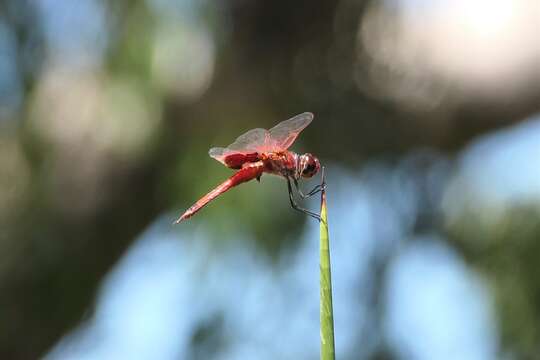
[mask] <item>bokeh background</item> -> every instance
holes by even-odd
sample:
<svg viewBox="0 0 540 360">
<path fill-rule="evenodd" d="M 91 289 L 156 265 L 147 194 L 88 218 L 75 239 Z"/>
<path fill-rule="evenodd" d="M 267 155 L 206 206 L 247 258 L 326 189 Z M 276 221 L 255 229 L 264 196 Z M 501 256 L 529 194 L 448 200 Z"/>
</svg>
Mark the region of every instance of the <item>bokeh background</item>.
<svg viewBox="0 0 540 360">
<path fill-rule="evenodd" d="M 186 223 L 173 227 L 170 223 L 196 199 L 232 173 L 206 155 L 211 146 L 225 146 L 247 129 L 270 126 L 306 110 L 317 116 L 293 146 L 295 151 L 315 153 L 327 167 L 329 216 L 333 272 L 337 359 L 539 359 L 540 347 L 540 3 L 536 0 L 247 1 L 243 0 L 1 0 L 0 15 L 0 359 L 317 359 L 319 355 L 318 290 L 318 225 L 290 209 L 284 181 L 271 177 L 233 189 Z M 305 205 L 317 210 L 316 198 Z"/>
</svg>

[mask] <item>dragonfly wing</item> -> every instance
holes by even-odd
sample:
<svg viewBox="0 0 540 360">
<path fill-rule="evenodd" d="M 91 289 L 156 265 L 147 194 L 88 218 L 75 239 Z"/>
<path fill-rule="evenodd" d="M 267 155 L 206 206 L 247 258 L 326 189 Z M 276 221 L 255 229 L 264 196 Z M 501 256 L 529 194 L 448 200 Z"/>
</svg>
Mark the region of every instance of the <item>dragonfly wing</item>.
<svg viewBox="0 0 540 360">
<path fill-rule="evenodd" d="M 209 156 L 215 159 L 225 165 L 231 167 L 228 165 L 227 158 L 229 158 L 235 155 L 239 155 L 243 156 L 244 154 L 245 153 L 221 147 L 214 147 L 209 150 Z"/>
<path fill-rule="evenodd" d="M 226 166 L 232 169 L 240 169 L 244 163 L 249 162 L 254 162 L 259 161 L 260 157 L 258 152 L 251 152 L 245 153 L 232 150 L 225 148 L 213 148 L 209 150 L 209 155 Z"/>
<path fill-rule="evenodd" d="M 225 148 L 220 147 L 216 147 L 209 150 L 210 157 L 214 158 L 228 167 L 235 169 L 239 169 L 246 162 L 253 162 L 259 159 L 259 153 L 267 150 L 270 137 L 268 130 L 260 128 L 256 128 L 249 131 L 240 136 L 231 144 Z"/>
<path fill-rule="evenodd" d="M 226 154 L 229 150 L 227 148 L 219 147 L 214 147 L 209 150 L 209 156 L 226 165 L 224 161 Z"/>
<path fill-rule="evenodd" d="M 249 131 L 240 136 L 231 144 L 226 148 L 230 150 L 235 150 L 241 152 L 248 152 L 259 151 L 267 142 L 270 136 L 268 130 L 260 128 L 256 128 Z"/>
<path fill-rule="evenodd" d="M 269 130 L 258 128 L 250 130 L 237 138 L 233 143 L 226 147 L 216 147 L 209 150 L 209 155 L 213 158 L 230 168 L 236 169 L 241 168 L 244 163 L 249 162 L 254 162 L 259 160 L 259 154 L 266 152 L 281 151 L 286 150 L 293 143 L 300 132 L 313 120 L 313 113 L 306 112 L 284 121 Z"/>
<path fill-rule="evenodd" d="M 282 122 L 277 125 L 269 130 L 270 140 L 276 150 L 285 150 L 289 148 L 295 140 L 301 131 L 310 124 L 313 119 L 313 114 L 309 112 L 305 112 Z"/>
</svg>

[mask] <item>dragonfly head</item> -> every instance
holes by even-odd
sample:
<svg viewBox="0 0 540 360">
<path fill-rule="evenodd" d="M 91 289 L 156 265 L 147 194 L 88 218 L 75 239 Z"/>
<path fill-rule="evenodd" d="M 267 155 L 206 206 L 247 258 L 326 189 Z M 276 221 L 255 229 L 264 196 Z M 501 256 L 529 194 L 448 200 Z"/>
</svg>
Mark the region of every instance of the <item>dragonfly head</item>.
<svg viewBox="0 0 540 360">
<path fill-rule="evenodd" d="M 318 159 L 310 153 L 307 153 L 300 156 L 299 161 L 299 171 L 301 176 L 305 178 L 310 178 L 314 176 L 320 169 L 320 163 Z"/>
</svg>

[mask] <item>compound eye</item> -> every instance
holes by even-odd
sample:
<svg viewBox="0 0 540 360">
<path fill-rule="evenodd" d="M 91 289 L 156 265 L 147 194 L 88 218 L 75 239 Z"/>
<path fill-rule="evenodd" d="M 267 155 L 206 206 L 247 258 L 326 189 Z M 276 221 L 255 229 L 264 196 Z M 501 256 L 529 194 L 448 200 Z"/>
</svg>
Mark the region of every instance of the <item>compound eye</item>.
<svg viewBox="0 0 540 360">
<path fill-rule="evenodd" d="M 318 172 L 319 168 L 318 160 L 313 156 L 310 154 L 306 154 L 303 156 L 305 156 L 304 160 L 305 160 L 302 171 L 302 176 L 308 178 L 313 176 Z"/>
<path fill-rule="evenodd" d="M 309 175 L 313 173 L 315 169 L 315 164 L 311 162 L 306 165 L 306 166 L 303 170 L 303 175 Z"/>
</svg>

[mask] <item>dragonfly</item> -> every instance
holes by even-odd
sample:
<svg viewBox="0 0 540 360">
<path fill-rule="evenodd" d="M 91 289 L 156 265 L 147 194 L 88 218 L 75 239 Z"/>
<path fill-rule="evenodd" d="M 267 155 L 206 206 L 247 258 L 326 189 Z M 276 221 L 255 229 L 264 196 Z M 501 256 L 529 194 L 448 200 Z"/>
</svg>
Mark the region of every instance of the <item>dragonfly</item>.
<svg viewBox="0 0 540 360">
<path fill-rule="evenodd" d="M 300 133 L 304 129 L 312 122 L 314 115 L 308 111 L 281 122 L 269 130 L 258 128 L 250 130 L 237 138 L 233 143 L 226 147 L 214 147 L 209 150 L 209 155 L 227 167 L 238 171 L 225 181 L 206 194 L 184 212 L 174 223 L 177 224 L 191 217 L 217 197 L 238 185 L 255 179 L 260 182 L 261 176 L 265 174 L 278 175 L 287 181 L 289 200 L 292 208 L 308 215 L 320 221 L 320 215 L 299 206 L 295 199 L 293 188 L 300 197 L 304 199 L 312 196 L 324 190 L 326 186 L 324 179 L 324 167 L 321 173 L 321 183 L 305 194 L 300 189 L 299 180 L 306 178 L 311 178 L 318 173 L 321 168 L 318 158 L 310 153 L 300 155 L 288 150 Z"/>
</svg>

